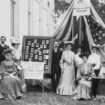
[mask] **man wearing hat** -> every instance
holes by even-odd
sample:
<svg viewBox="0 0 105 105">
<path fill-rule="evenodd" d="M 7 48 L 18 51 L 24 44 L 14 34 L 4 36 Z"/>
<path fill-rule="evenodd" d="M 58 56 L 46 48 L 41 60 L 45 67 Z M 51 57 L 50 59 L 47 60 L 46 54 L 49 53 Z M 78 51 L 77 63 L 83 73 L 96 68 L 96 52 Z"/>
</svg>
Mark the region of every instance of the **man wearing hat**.
<svg viewBox="0 0 105 105">
<path fill-rule="evenodd" d="M 98 53 L 99 46 L 97 45 L 93 45 L 91 49 L 92 50 L 92 54 L 90 55 L 88 59 L 88 63 L 92 65 L 92 69 L 93 75 L 98 76 L 99 72 L 100 74 L 101 64 L 101 58 L 99 54 Z M 96 91 L 98 86 L 99 80 L 94 80 L 93 82 L 92 93 L 94 99 L 96 96 Z"/>
<path fill-rule="evenodd" d="M 59 48 L 59 41 L 55 41 L 54 43 L 54 47 L 52 51 L 52 65 L 51 69 L 52 79 L 52 86 L 53 92 L 56 92 L 56 89 L 59 83 L 59 81 L 61 73 L 60 65 L 59 64 L 61 57 L 62 52 L 61 51 Z"/>
<path fill-rule="evenodd" d="M 3 54 L 3 52 L 4 50 L 9 48 L 9 46 L 5 44 L 6 40 L 6 37 L 5 36 L 1 36 L 0 41 L 1 42 L 0 45 L 0 65 L 2 61 L 6 59 L 5 58 Z"/>
</svg>

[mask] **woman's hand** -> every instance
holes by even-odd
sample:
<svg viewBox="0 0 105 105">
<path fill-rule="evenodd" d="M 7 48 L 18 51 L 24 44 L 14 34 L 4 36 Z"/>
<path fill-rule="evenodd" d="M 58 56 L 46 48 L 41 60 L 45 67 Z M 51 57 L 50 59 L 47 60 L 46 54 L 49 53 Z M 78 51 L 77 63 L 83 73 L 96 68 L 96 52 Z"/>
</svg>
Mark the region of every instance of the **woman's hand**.
<svg viewBox="0 0 105 105">
<path fill-rule="evenodd" d="M 69 65 L 71 65 L 71 62 L 65 62 Z"/>
<path fill-rule="evenodd" d="M 91 77 L 89 77 L 88 80 L 89 81 L 93 78 Z"/>
<path fill-rule="evenodd" d="M 81 80 L 81 76 L 79 76 L 76 80 L 76 81 L 80 81 Z"/>
<path fill-rule="evenodd" d="M 14 75 L 17 75 L 17 72 L 13 72 Z"/>
<path fill-rule="evenodd" d="M 60 62 L 59 64 L 61 69 L 64 69 L 64 67 L 63 63 Z"/>
<path fill-rule="evenodd" d="M 9 75 L 9 73 L 8 72 L 4 72 L 4 75 Z"/>
</svg>

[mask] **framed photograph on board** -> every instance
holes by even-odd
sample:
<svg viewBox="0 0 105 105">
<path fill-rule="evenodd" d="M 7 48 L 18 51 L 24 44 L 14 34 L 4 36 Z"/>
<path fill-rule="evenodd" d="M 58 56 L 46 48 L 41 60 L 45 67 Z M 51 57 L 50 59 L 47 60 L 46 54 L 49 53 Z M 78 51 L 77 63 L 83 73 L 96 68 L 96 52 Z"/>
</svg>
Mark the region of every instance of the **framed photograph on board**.
<svg viewBox="0 0 105 105">
<path fill-rule="evenodd" d="M 53 39 L 52 37 L 36 36 L 24 36 L 23 38 L 22 53 L 22 60 L 26 62 L 32 61 L 30 62 L 36 62 L 40 63 L 41 62 L 45 62 L 44 67 L 44 73 L 51 73 L 51 65 L 52 53 Z"/>
</svg>

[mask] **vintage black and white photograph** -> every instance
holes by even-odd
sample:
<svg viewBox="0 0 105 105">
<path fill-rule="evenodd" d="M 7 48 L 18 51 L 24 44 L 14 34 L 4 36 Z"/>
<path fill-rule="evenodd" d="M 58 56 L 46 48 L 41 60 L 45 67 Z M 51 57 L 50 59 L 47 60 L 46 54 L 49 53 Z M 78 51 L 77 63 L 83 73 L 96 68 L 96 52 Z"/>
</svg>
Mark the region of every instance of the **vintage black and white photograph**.
<svg viewBox="0 0 105 105">
<path fill-rule="evenodd" d="M 0 0 L 0 105 L 105 105 L 105 0 Z"/>
</svg>

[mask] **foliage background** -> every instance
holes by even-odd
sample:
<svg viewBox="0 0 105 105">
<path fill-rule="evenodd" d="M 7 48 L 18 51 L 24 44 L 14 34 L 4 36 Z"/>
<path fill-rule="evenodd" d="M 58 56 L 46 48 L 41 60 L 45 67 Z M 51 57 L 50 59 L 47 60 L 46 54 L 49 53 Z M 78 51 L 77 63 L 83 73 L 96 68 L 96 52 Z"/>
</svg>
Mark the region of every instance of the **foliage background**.
<svg viewBox="0 0 105 105">
<path fill-rule="evenodd" d="M 55 0 L 55 12 L 57 16 L 58 19 L 62 13 L 63 14 L 68 8 L 70 4 L 71 3 L 67 3 L 66 0 Z M 98 13 L 99 15 L 102 19 L 105 24 L 105 4 L 102 4 L 98 2 L 100 0 L 91 0 L 92 3 L 94 7 Z"/>
</svg>

